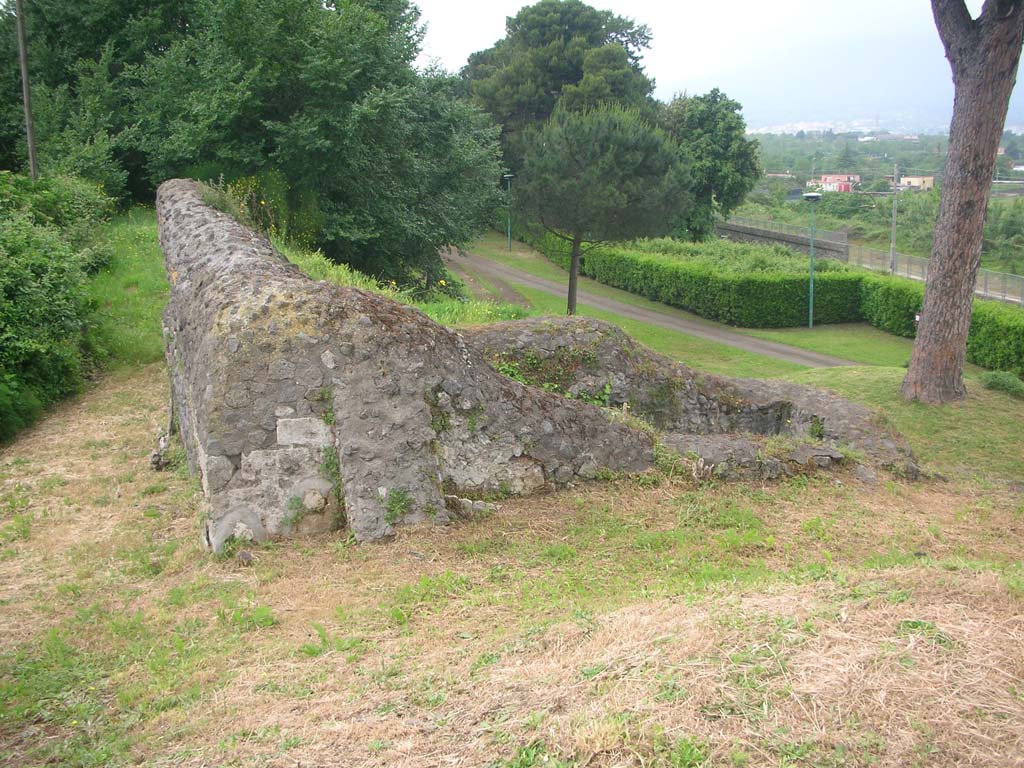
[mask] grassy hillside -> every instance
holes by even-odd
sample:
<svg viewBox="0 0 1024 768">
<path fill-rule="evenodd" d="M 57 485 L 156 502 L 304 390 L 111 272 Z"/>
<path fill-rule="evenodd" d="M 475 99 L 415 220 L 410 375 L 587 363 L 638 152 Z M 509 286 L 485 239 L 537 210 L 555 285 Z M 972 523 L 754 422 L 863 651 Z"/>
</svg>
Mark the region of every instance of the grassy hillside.
<svg viewBox="0 0 1024 768">
<path fill-rule="evenodd" d="M 1024 406 L 1006 395 L 973 387 L 967 402 L 942 409 L 899 401 L 900 368 L 884 365 L 896 352 L 879 349 L 877 366 L 774 372 L 796 380 L 828 386 L 875 407 L 907 435 L 929 469 L 948 478 L 911 483 L 889 477 L 868 485 L 846 473 L 799 476 L 777 483 L 710 484 L 676 468 L 504 503 L 497 512 L 447 528 L 404 528 L 384 546 L 355 546 L 343 532 L 257 546 L 251 564 L 205 554 L 199 543 L 200 494 L 178 451 L 173 469 L 155 473 L 147 463 L 155 432 L 166 419 L 166 375 L 159 353 L 160 261 L 150 214 L 137 213 L 112 225 L 118 253 L 107 276 L 106 335 L 121 364 L 118 374 L 59 407 L 0 454 L 0 764 L 83 766 L 471 765 L 510 768 L 565 766 L 801 766 L 1013 765 L 1024 757 L 1019 725 L 1024 719 L 1024 500 L 1019 489 Z M 716 350 L 675 339 L 669 353 L 712 361 Z"/>
</svg>

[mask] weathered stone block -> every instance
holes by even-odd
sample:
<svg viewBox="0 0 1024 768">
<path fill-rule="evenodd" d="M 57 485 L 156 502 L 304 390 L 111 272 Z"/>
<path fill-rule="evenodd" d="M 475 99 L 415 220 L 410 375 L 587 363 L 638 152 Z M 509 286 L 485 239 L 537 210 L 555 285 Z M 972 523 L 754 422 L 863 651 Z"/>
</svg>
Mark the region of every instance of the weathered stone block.
<svg viewBox="0 0 1024 768">
<path fill-rule="evenodd" d="M 277 420 L 277 442 L 281 445 L 303 445 L 326 446 L 334 442 L 331 427 L 324 422 L 322 418 L 312 417 L 303 418 L 281 418 Z"/>
</svg>

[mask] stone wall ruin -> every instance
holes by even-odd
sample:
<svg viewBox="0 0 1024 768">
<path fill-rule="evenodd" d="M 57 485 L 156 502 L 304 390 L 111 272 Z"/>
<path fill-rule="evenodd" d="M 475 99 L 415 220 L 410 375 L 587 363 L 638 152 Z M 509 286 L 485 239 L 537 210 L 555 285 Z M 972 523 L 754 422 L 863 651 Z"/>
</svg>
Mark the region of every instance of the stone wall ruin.
<svg viewBox="0 0 1024 768">
<path fill-rule="evenodd" d="M 851 447 L 868 463 L 914 474 L 912 455 L 899 438 L 875 424 L 869 412 L 834 395 L 788 383 L 735 380 L 703 375 L 638 345 L 614 326 L 586 319 L 536 319 L 456 331 L 438 325 L 417 310 L 373 293 L 311 280 L 277 253 L 267 240 L 204 203 L 198 183 L 174 179 L 158 189 L 157 215 L 171 289 L 164 325 L 174 411 L 192 470 L 200 475 L 208 512 L 203 532 L 206 546 L 219 550 L 231 537 L 256 539 L 324 530 L 345 523 L 360 542 L 386 537 L 404 522 L 449 522 L 451 496 L 519 495 L 599 476 L 603 471 L 634 472 L 652 467 L 654 452 L 650 430 L 637 430 L 583 399 L 628 408 L 660 430 L 664 445 L 694 456 L 717 473 L 773 477 L 795 465 L 828 465 Z M 523 384 L 497 372 L 489 363 L 527 373 L 535 365 L 561 395 Z M 773 458 L 759 439 L 775 434 L 794 438 L 788 454 Z"/>
<path fill-rule="evenodd" d="M 449 520 L 444 494 L 523 493 L 594 476 L 602 470 L 639 471 L 653 464 L 652 440 L 648 435 L 611 420 L 597 407 L 522 385 L 495 372 L 457 333 L 437 324 L 415 309 L 370 292 L 310 280 L 275 251 L 268 241 L 203 202 L 199 184 L 175 179 L 159 186 L 156 209 L 172 294 L 163 319 L 173 403 L 191 468 L 200 474 L 209 511 L 204 533 L 206 545 L 217 550 L 231 537 L 256 538 L 327 529 L 343 518 L 359 541 L 388 537 L 399 523 Z"/>
</svg>

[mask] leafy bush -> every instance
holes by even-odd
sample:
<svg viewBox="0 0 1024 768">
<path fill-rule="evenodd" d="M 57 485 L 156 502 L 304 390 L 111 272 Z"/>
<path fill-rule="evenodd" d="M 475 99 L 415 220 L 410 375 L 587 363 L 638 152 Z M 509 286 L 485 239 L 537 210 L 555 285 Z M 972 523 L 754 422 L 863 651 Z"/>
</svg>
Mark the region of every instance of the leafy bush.
<svg viewBox="0 0 1024 768">
<path fill-rule="evenodd" d="M 81 265 L 69 246 L 54 228 L 34 224 L 28 216 L 16 213 L 0 223 L 0 439 L 7 439 L 38 415 L 42 407 L 76 390 L 82 382 L 82 335 L 86 306 Z"/>
<path fill-rule="evenodd" d="M 1019 376 L 1024 376 L 1024 310 L 994 301 L 975 300 L 967 346 L 967 359 L 976 364 L 993 370 L 1010 371 Z"/>
<path fill-rule="evenodd" d="M 114 201 L 105 194 L 99 186 L 77 178 L 64 176 L 44 177 L 34 182 L 26 176 L 0 170 L 0 212 L 6 216 L 19 213 L 27 217 L 33 224 L 54 227 L 73 248 L 78 249 L 93 245 L 97 227 L 110 216 L 114 209 Z"/>
<path fill-rule="evenodd" d="M 1024 382 L 1016 375 L 1007 371 L 990 371 L 983 374 L 980 378 L 984 386 L 989 389 L 1003 392 L 1013 397 L 1020 399 L 1024 399 Z"/>
<path fill-rule="evenodd" d="M 864 275 L 861 284 L 861 313 L 864 320 L 875 327 L 895 335 L 913 338 L 916 334 L 915 318 L 921 312 L 925 284 L 902 278 L 886 276 Z"/>
<path fill-rule="evenodd" d="M 113 210 L 113 202 L 97 185 L 71 177 L 46 177 L 34 182 L 23 176 L 0 170 L 0 440 L 7 439 L 36 418 L 45 406 L 77 390 L 82 383 L 86 317 L 89 310 L 84 284 L 84 273 L 97 271 L 107 264 L 112 253 L 107 245 L 96 242 L 96 229 Z"/>
</svg>

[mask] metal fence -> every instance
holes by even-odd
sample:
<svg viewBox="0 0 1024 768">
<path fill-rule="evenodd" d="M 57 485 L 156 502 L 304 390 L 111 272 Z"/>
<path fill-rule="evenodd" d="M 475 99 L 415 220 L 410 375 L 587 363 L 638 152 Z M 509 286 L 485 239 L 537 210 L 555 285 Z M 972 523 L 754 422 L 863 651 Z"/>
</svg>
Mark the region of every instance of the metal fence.
<svg viewBox="0 0 1024 768">
<path fill-rule="evenodd" d="M 809 237 L 809 228 L 789 225 L 769 220 L 762 220 L 739 217 L 729 217 L 728 223 L 767 231 L 800 236 L 805 238 Z M 841 231 L 835 231 L 823 230 L 815 228 L 815 238 L 843 244 L 848 243 L 848 233 Z"/>
<path fill-rule="evenodd" d="M 978 271 L 975 293 L 982 297 L 1024 306 L 1024 276 L 992 271 L 983 268 Z M 847 243 L 847 258 L 843 260 L 848 264 L 883 272 L 890 272 L 890 255 L 888 251 L 870 248 L 854 244 L 848 244 L 846 233 L 820 231 L 816 229 L 814 237 Z M 925 281 L 928 275 L 929 259 L 896 252 L 894 274 L 916 280 Z M 768 221 L 734 217 L 728 221 L 750 228 L 756 228 L 767 232 L 776 232 L 809 237 L 809 229 Z M 837 235 L 841 235 L 842 239 L 838 240 Z"/>
</svg>

